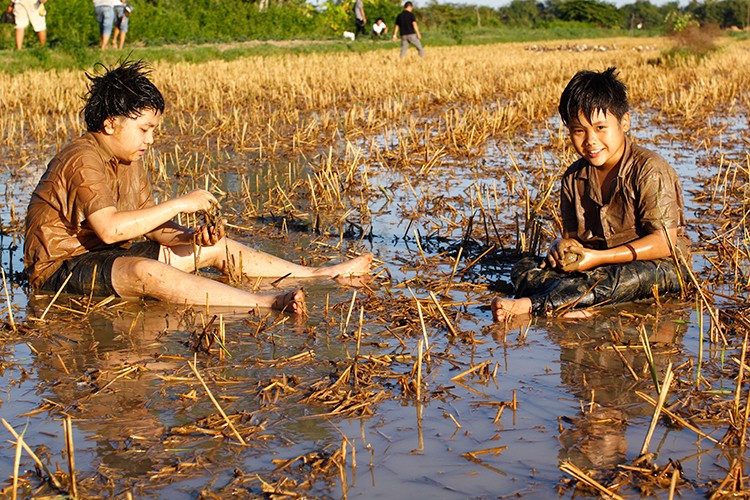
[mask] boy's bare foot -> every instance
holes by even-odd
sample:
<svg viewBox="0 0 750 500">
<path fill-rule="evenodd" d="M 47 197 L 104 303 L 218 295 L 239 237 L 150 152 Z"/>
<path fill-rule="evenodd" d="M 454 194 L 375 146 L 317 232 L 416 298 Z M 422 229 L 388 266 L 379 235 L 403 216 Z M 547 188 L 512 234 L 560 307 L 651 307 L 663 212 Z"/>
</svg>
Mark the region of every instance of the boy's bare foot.
<svg viewBox="0 0 750 500">
<path fill-rule="evenodd" d="M 580 310 L 573 310 L 565 313 L 561 317 L 565 319 L 587 319 L 592 317 L 596 314 L 589 310 L 582 309 Z"/>
<path fill-rule="evenodd" d="M 305 297 L 304 289 L 300 288 L 287 293 L 285 293 L 278 295 L 270 307 L 273 309 L 296 314 L 302 314 L 306 312 Z"/>
<path fill-rule="evenodd" d="M 365 253 L 365 254 L 344 262 L 330 266 L 319 268 L 316 273 L 320 276 L 324 276 L 332 278 L 338 278 L 363 275 L 369 273 L 371 269 L 374 256 L 370 253 Z"/>
<path fill-rule="evenodd" d="M 341 285 L 353 287 L 363 287 L 371 281 L 372 281 L 372 276 L 368 274 L 347 274 L 349 275 L 337 276 L 333 277 L 334 281 Z"/>
<path fill-rule="evenodd" d="M 491 310 L 494 321 L 501 322 L 508 320 L 515 316 L 526 315 L 531 314 L 532 304 L 530 298 L 511 299 L 507 299 L 499 297 L 495 297 L 491 302 Z"/>
</svg>

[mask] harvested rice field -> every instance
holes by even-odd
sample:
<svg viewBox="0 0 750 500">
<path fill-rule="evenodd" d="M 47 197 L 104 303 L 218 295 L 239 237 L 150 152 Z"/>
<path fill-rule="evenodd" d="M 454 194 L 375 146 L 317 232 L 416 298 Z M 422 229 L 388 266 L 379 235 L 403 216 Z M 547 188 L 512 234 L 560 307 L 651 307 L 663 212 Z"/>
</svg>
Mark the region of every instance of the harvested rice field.
<svg viewBox="0 0 750 500">
<path fill-rule="evenodd" d="M 79 111 L 87 83 L 83 71 L 0 75 L 0 176 L 5 187 L 0 214 L 3 279 L 0 344 L 1 491 L 5 497 L 156 498 L 510 498 L 598 497 L 719 498 L 748 495 L 745 468 L 750 388 L 748 355 L 750 267 L 749 42 L 725 39 L 706 58 L 665 59 L 670 39 L 642 39 L 428 48 L 426 60 L 398 60 L 397 50 L 352 54 L 279 55 L 200 64 L 154 64 L 152 78 L 166 96 L 167 111 L 147 163 L 160 200 L 205 186 L 219 197 L 230 235 L 252 246 L 300 263 L 323 265 L 372 251 L 377 264 L 371 281 L 357 288 L 330 281 L 258 279 L 233 283 L 249 290 L 306 288 L 308 316 L 84 296 L 32 294 L 22 275 L 23 220 L 30 194 L 56 149 L 83 132 Z M 559 95 L 576 70 L 618 67 L 630 93 L 635 141 L 663 155 L 681 175 L 694 257 L 688 296 L 606 308 L 587 321 L 548 317 L 493 325 L 488 305 L 494 295 L 510 294 L 509 267 L 523 255 L 543 253 L 560 228 L 556 205 L 559 177 L 575 156 L 555 111 Z"/>
</svg>

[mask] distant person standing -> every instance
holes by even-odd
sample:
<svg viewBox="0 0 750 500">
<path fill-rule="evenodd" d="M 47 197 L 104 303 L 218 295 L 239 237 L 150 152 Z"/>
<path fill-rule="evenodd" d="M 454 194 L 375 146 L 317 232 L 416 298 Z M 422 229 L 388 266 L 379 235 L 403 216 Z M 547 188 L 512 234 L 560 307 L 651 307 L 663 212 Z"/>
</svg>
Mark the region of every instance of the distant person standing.
<svg viewBox="0 0 750 500">
<path fill-rule="evenodd" d="M 354 8 L 356 28 L 355 30 L 355 34 L 360 35 L 358 34 L 366 35 L 367 33 L 365 26 L 367 21 L 364 9 L 363 0 L 356 0 Z"/>
<path fill-rule="evenodd" d="M 114 17 L 112 43 L 112 47 L 122 49 L 124 45 L 129 26 L 129 17 L 133 9 L 131 5 L 127 3 L 127 0 L 115 0 L 114 11 Z"/>
<path fill-rule="evenodd" d="M 31 24 L 38 37 L 40 45 L 44 46 L 46 42 L 46 9 L 44 5 L 47 0 L 13 0 L 12 5 L 13 11 L 15 18 L 15 34 L 16 46 L 18 50 L 22 49 L 25 31 L 29 24 Z"/>
<path fill-rule="evenodd" d="M 397 17 L 395 21 L 395 25 L 393 37 L 393 41 L 397 40 L 400 30 L 401 34 L 401 49 L 400 56 L 405 58 L 409 44 L 414 45 L 417 49 L 420 57 L 424 57 L 424 52 L 420 40 L 422 38 L 417 24 L 415 15 L 413 13 L 413 2 L 407 1 L 404 5 L 404 9 Z"/>
<path fill-rule="evenodd" d="M 115 2 L 120 0 L 93 0 L 94 10 L 95 15 L 99 28 L 101 42 L 100 46 L 101 50 L 106 50 L 112 33 L 114 21 L 114 8 Z"/>
</svg>

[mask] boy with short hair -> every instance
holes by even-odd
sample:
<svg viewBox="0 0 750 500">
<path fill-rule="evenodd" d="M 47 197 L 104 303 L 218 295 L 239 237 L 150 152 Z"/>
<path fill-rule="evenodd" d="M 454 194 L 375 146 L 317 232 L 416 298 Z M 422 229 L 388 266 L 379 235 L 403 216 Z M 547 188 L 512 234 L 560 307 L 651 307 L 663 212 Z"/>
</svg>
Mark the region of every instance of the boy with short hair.
<svg viewBox="0 0 750 500">
<path fill-rule="evenodd" d="M 380 37 L 384 34 L 387 34 L 388 30 L 387 26 L 384 22 L 383 17 L 378 17 L 372 27 L 371 33 L 375 37 Z"/>
<path fill-rule="evenodd" d="M 150 297 L 180 304 L 206 304 L 245 307 L 263 307 L 302 313 L 305 306 L 303 289 L 279 294 L 256 294 L 190 273 L 197 268 L 214 267 L 228 274 L 231 265 L 241 268 L 245 276 L 339 277 L 366 274 L 372 264 L 372 254 L 366 254 L 341 264 L 320 268 L 301 266 L 247 247 L 224 236 L 223 223 L 191 230 L 172 221 L 178 214 L 212 210 L 219 203 L 210 192 L 199 189 L 156 205 L 152 199 L 152 185 L 141 159 L 154 140 L 154 131 L 160 122 L 165 105 L 161 93 L 148 78 L 149 71 L 142 61 L 124 63 L 100 76 L 87 75 L 91 82 L 84 110 L 87 133 L 65 146 L 50 162 L 31 198 L 27 213 L 24 261 L 30 284 L 37 289 L 53 292 L 65 285 L 65 292 L 88 295 L 92 290 L 98 297 L 114 294 L 124 298 Z M 146 241 L 132 241 L 145 236 Z"/>
<path fill-rule="evenodd" d="M 562 94 L 558 111 L 568 130 L 573 147 L 581 157 L 568 168 L 562 178 L 560 207 L 562 223 L 562 237 L 554 241 L 545 260 L 540 263 L 524 259 L 513 269 L 512 276 L 516 299 L 494 298 L 491 303 L 493 319 L 502 321 L 512 316 L 532 313 L 538 315 L 577 309 L 567 315 L 581 317 L 589 314 L 583 308 L 631 301 L 653 297 L 655 286 L 660 297 L 679 294 L 682 286 L 683 264 L 690 265 L 690 241 L 685 232 L 684 206 L 680 181 L 674 169 L 659 155 L 632 143 L 626 134 L 630 127 L 630 116 L 625 84 L 617 79 L 615 67 L 602 72 L 581 71 L 572 78 Z"/>
<path fill-rule="evenodd" d="M 400 30 L 401 36 L 401 46 L 400 57 L 405 58 L 409 44 L 414 45 L 418 51 L 419 57 L 424 57 L 424 51 L 420 41 L 422 37 L 413 10 L 413 3 L 407 0 L 404 5 L 402 12 L 396 17 L 393 37 L 393 41 L 397 41 Z"/>
</svg>

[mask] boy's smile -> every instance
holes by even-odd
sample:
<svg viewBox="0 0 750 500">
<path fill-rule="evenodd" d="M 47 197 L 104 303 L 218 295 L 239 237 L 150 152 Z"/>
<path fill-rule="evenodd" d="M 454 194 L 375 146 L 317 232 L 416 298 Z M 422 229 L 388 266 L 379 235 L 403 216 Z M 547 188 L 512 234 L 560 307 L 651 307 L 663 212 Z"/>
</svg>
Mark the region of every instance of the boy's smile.
<svg viewBox="0 0 750 500">
<path fill-rule="evenodd" d="M 152 109 L 144 109 L 137 118 L 121 117 L 112 117 L 106 120 L 104 124 L 103 139 L 110 148 L 115 156 L 123 163 L 131 163 L 140 159 L 154 142 L 154 131 L 161 121 L 161 113 Z"/>
<path fill-rule="evenodd" d="M 579 111 L 577 121 L 572 122 L 568 128 L 571 140 L 575 150 L 593 166 L 606 171 L 615 167 L 622 157 L 625 149 L 625 133 L 629 130 L 630 122 L 630 113 L 625 113 L 620 121 L 614 114 L 601 110 L 597 110 L 592 114 L 590 122 L 585 116 L 583 112 Z"/>
</svg>

